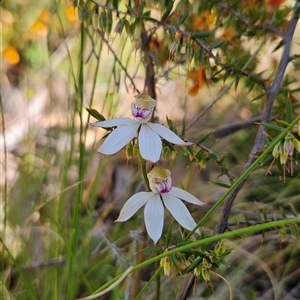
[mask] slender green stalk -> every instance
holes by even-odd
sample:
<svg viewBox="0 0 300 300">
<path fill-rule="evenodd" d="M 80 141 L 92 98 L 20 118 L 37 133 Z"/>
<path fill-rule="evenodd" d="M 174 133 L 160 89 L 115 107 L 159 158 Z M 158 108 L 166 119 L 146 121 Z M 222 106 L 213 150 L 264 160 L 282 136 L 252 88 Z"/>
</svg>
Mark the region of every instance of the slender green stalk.
<svg viewBox="0 0 300 300">
<path fill-rule="evenodd" d="M 140 270 L 136 272 L 135 272 L 132 277 L 132 283 L 130 293 L 130 298 L 131 300 L 136 299 L 136 297 L 140 294 L 141 286 L 141 271 Z M 146 242 L 146 238 L 141 239 L 143 240 L 137 240 L 136 243 L 136 251 L 135 258 L 136 264 L 140 264 L 141 263 L 145 260 L 145 256 L 142 252 L 143 249 L 147 246 Z M 139 157 L 142 171 L 142 173 L 145 183 L 147 192 L 148 191 L 150 191 L 149 181 L 147 175 L 146 165 L 146 161 L 142 158 L 140 154 L 139 153 Z M 145 236 L 145 226 L 143 222 L 142 221 L 142 226 L 144 234 Z"/>
<path fill-rule="evenodd" d="M 297 219 L 276 221 L 235 230 L 228 232 L 199 240 L 177 248 L 173 249 L 169 251 L 156 256 L 141 263 L 132 268 L 132 272 L 140 269 L 154 262 L 158 261 L 162 258 L 180 252 L 185 251 L 194 247 L 198 247 L 205 244 L 209 244 L 216 241 L 226 238 L 230 238 L 238 236 L 245 235 L 273 228 L 287 225 L 300 223 L 300 218 L 295 218 Z M 249 175 L 254 168 L 258 166 L 258 165 L 274 147 L 293 127 L 300 119 L 299 115 L 284 131 L 277 136 L 267 148 L 256 160 L 235 182 L 230 188 L 215 204 L 201 220 L 197 225 L 195 229 L 186 237 L 189 238 L 197 228 L 203 225 L 210 217 L 217 208 L 219 206 L 220 206 L 227 197 L 240 183 L 245 178 Z M 95 293 L 103 290 L 117 280 L 122 274 L 116 277 L 98 289 Z M 145 179 L 146 173 L 145 163 L 141 160 L 142 170 Z"/>
<path fill-rule="evenodd" d="M 82 118 L 83 106 L 83 96 L 84 74 L 84 60 L 83 56 L 84 50 L 85 30 L 83 24 L 81 26 L 81 32 L 80 57 L 79 74 L 78 95 L 78 102 L 76 105 L 76 110 L 78 114 L 80 122 L 80 129 L 79 136 L 80 134 L 79 149 L 79 160 L 78 181 L 80 182 L 77 187 L 75 202 L 73 210 L 73 222 L 71 235 L 70 246 L 70 252 L 71 254 L 70 259 L 68 276 L 69 282 L 76 282 L 74 275 L 75 274 L 74 269 L 76 263 L 78 238 L 79 234 L 79 222 L 80 210 L 83 192 L 83 183 L 85 166 L 84 165 L 84 155 L 85 151 L 84 134 L 84 129 L 85 125 Z M 69 283 L 68 287 L 66 299 L 74 299 L 75 290 L 75 286 Z"/>
<path fill-rule="evenodd" d="M 291 131 L 295 124 L 300 120 L 300 116 L 298 116 L 286 129 L 275 138 L 265 150 L 255 161 L 234 183 L 228 190 L 212 207 L 205 215 L 197 224 L 195 228 L 187 235 L 186 239 L 189 239 L 193 233 L 209 219 L 214 212 L 225 200 L 234 190 L 261 162 L 273 149 L 276 144 L 285 137 L 286 134 Z"/>
<path fill-rule="evenodd" d="M 4 180 L 3 190 L 2 194 L 2 198 L 4 202 L 4 206 L 2 211 L 1 214 L 3 213 L 4 214 L 0 219 L 3 219 L 3 225 L 2 230 L 3 232 L 0 231 L 1 235 L 5 238 L 5 231 L 7 220 L 7 212 L 8 206 L 7 189 L 8 185 L 7 172 L 7 147 L 6 140 L 5 123 L 4 112 L 3 108 L 2 95 L 0 91 L 0 105 L 1 117 L 3 140 L 3 160 L 2 157 L 2 153 L 0 153 L 1 157 L 1 161 L 3 162 Z M 2 145 L 0 145 L 1 147 L 2 149 Z"/>
<path fill-rule="evenodd" d="M 288 219 L 260 224 L 248 227 L 226 232 L 218 235 L 216 235 L 192 242 L 188 244 L 170 250 L 147 260 L 137 265 L 132 268 L 131 272 L 138 270 L 147 266 L 167 256 L 188 250 L 192 248 L 198 247 L 203 245 L 208 244 L 224 239 L 236 238 L 237 237 L 239 238 L 244 235 L 248 235 L 257 232 L 269 230 L 273 228 L 281 227 L 290 225 L 295 224 L 300 224 L 300 218 L 293 219 Z M 102 286 L 97 290 L 93 293 L 97 293 L 103 290 L 112 284 L 120 278 L 123 274 L 120 274 Z"/>
<path fill-rule="evenodd" d="M 135 300 L 137 300 L 141 299 L 142 296 L 146 290 L 152 283 L 155 279 L 158 279 L 160 278 L 160 274 L 162 269 L 162 267 L 159 267 L 154 274 L 147 283 L 142 289 L 138 295 L 136 296 Z M 159 294 L 157 294 L 156 300 L 158 300 Z M 161 282 L 158 280 L 159 284 Z"/>
<path fill-rule="evenodd" d="M 150 191 L 150 187 L 148 177 L 147 178 L 146 162 L 141 156 L 139 153 L 139 157 L 141 165 L 142 173 L 146 187 L 146 191 Z"/>
<path fill-rule="evenodd" d="M 160 269 L 161 271 L 162 267 L 159 267 L 159 268 L 154 275 L 156 275 L 157 272 L 157 276 L 155 276 L 156 278 L 156 300 L 159 300 L 160 298 L 160 293 L 161 283 L 160 278 L 161 280 L 161 274 Z M 158 263 L 159 262 L 156 262 L 156 266 Z"/>
<path fill-rule="evenodd" d="M 14 265 L 18 271 L 18 272 L 22 278 L 24 283 L 28 290 L 27 298 L 25 299 L 33 299 L 37 300 L 38 299 L 37 296 L 36 296 L 32 286 L 23 272 L 18 263 L 15 259 L 1 237 L 0 235 L 0 244 L 2 244 L 4 249 L 7 253 L 14 264 Z"/>
</svg>

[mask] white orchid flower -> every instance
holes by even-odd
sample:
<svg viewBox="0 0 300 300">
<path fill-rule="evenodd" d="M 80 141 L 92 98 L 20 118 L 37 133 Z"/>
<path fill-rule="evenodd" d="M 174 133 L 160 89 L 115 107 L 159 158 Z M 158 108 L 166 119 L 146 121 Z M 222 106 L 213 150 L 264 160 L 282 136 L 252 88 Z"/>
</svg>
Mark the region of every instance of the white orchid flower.
<svg viewBox="0 0 300 300">
<path fill-rule="evenodd" d="M 158 167 L 154 167 L 147 175 L 149 181 L 151 192 L 140 192 L 130 197 L 124 205 L 116 222 L 124 222 L 131 218 L 141 207 L 145 205 L 144 214 L 144 219 L 148 235 L 156 244 L 162 234 L 164 219 L 164 207 L 166 207 L 179 224 L 186 229 L 191 230 L 195 228 L 196 224 L 190 213 L 181 200 L 181 199 L 196 205 L 202 205 L 203 203 L 191 194 L 184 190 L 176 187 L 172 187 L 172 181 L 170 176 L 171 172 L 169 170 Z M 195 231 L 199 234 L 199 230 Z"/>
<path fill-rule="evenodd" d="M 173 144 L 183 146 L 187 146 L 193 144 L 184 141 L 168 128 L 160 124 L 148 122 L 152 116 L 153 111 L 157 101 L 152 98 L 146 93 L 142 93 L 135 97 L 136 101 L 131 104 L 131 108 L 132 114 L 135 119 L 131 119 L 126 117 L 117 118 L 109 120 L 97 122 L 89 125 L 97 127 L 109 128 L 118 126 L 108 136 L 98 150 L 101 154 L 108 155 L 114 154 L 120 150 L 133 139 L 138 132 L 138 143 L 141 156 L 146 160 L 155 163 L 159 160 L 162 149 L 161 137 Z"/>
</svg>

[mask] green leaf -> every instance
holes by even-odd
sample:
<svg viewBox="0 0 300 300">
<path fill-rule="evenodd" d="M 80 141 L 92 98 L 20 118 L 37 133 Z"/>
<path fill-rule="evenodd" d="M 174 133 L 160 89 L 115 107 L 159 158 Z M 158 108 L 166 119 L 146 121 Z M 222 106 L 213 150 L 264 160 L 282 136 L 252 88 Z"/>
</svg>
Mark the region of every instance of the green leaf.
<svg viewBox="0 0 300 300">
<path fill-rule="evenodd" d="M 106 11 L 102 11 L 99 18 L 99 26 L 103 29 L 105 29 L 107 25 L 107 18 Z"/>
<path fill-rule="evenodd" d="M 155 253 L 160 252 L 162 251 L 162 247 L 148 247 L 150 248 L 146 248 L 140 251 L 141 253 L 145 254 L 149 254 L 155 252 Z"/>
<path fill-rule="evenodd" d="M 173 151 L 175 151 L 175 149 L 173 145 L 173 144 L 166 140 L 163 140 L 164 144 L 168 147 Z"/>
<path fill-rule="evenodd" d="M 197 257 L 199 258 L 196 258 L 192 264 L 188 267 L 187 272 L 189 272 L 195 269 L 203 260 L 203 258 L 201 257 Z"/>
<path fill-rule="evenodd" d="M 172 227 L 173 221 L 170 225 L 166 234 L 165 243 L 167 245 L 169 245 L 171 237 L 172 231 Z"/>
<path fill-rule="evenodd" d="M 115 33 L 120 34 L 121 34 L 124 28 L 125 23 L 124 21 L 125 19 L 123 18 L 119 20 L 115 27 Z"/>
<path fill-rule="evenodd" d="M 118 9 L 118 2 L 120 1 L 116 0 L 114 0 L 112 2 L 113 6 L 117 11 Z"/>
<path fill-rule="evenodd" d="M 211 183 L 221 187 L 229 189 L 231 186 L 230 185 L 219 182 L 209 182 Z"/>
<path fill-rule="evenodd" d="M 92 116 L 99 121 L 104 121 L 106 120 L 104 116 L 97 111 L 98 110 L 91 108 L 87 108 L 86 106 L 86 109 L 91 116 Z"/>
<path fill-rule="evenodd" d="M 142 19 L 143 18 L 149 19 L 150 17 L 151 11 L 147 11 L 142 15 Z"/>
<path fill-rule="evenodd" d="M 262 93 L 260 94 L 251 100 L 251 102 L 254 101 L 258 100 L 265 96 L 266 94 L 267 93 Z"/>
<path fill-rule="evenodd" d="M 212 159 L 217 160 L 218 158 L 217 154 L 213 152 L 210 153 Z"/>
<path fill-rule="evenodd" d="M 166 10 L 163 15 L 161 19 L 161 22 L 164 22 L 167 18 L 171 12 L 173 8 L 174 2 L 175 1 L 170 1 L 166 9 Z"/>
<path fill-rule="evenodd" d="M 180 247 L 191 243 L 191 241 L 183 241 L 179 243 L 177 243 L 177 247 Z"/>
<path fill-rule="evenodd" d="M 287 217 L 285 213 L 283 208 L 281 207 L 279 208 L 282 215 L 284 219 L 287 219 Z"/>
<path fill-rule="evenodd" d="M 131 37 L 132 35 L 131 25 L 130 24 L 128 20 L 126 19 L 124 20 L 125 28 L 127 35 Z"/>
<path fill-rule="evenodd" d="M 298 217 L 298 214 L 293 205 L 293 204 L 290 203 L 290 205 L 289 203 L 291 211 L 294 216 L 294 217 Z"/>
<path fill-rule="evenodd" d="M 181 17 L 178 23 L 177 24 L 178 26 L 183 24 L 186 19 L 187 18 L 189 14 L 189 10 L 187 10 Z"/>
<path fill-rule="evenodd" d="M 273 52 L 275 52 L 282 47 L 283 47 L 284 43 L 284 40 L 281 40 L 272 51 Z"/>
<path fill-rule="evenodd" d="M 203 38 L 204 38 L 209 36 L 214 33 L 211 31 L 198 31 L 200 32 L 196 32 L 192 34 L 191 33 L 191 37 L 192 39 Z"/>
<path fill-rule="evenodd" d="M 288 123 L 282 120 L 276 120 L 277 122 L 285 128 L 289 126 L 291 124 L 289 123 Z"/>
<path fill-rule="evenodd" d="M 293 224 L 291 227 L 291 234 L 294 239 L 299 243 L 299 231 L 297 225 Z"/>
<path fill-rule="evenodd" d="M 236 91 L 240 80 L 240 76 L 238 74 L 235 79 L 235 89 Z"/>
<path fill-rule="evenodd" d="M 111 33 L 113 21 L 112 16 L 112 12 L 110 11 L 108 11 L 107 14 L 106 30 L 107 33 Z"/>
<path fill-rule="evenodd" d="M 176 269 L 177 269 L 178 273 L 180 273 L 180 269 L 178 265 L 176 256 L 173 254 L 170 256 L 172 262 Z"/>
<path fill-rule="evenodd" d="M 178 245 L 179 244 L 183 241 L 182 236 L 182 234 L 180 230 L 177 230 L 176 244 Z"/>
<path fill-rule="evenodd" d="M 282 132 L 284 129 L 281 127 L 273 124 L 265 123 L 261 123 L 261 125 L 267 129 L 272 130 L 279 131 L 277 132 Z"/>
<path fill-rule="evenodd" d="M 227 43 L 227 40 L 222 40 L 218 41 L 214 43 L 210 46 L 211 49 L 215 49 L 220 47 L 224 44 Z"/>
<path fill-rule="evenodd" d="M 181 136 L 185 136 L 186 124 L 185 119 L 183 119 L 182 124 Z"/>
<path fill-rule="evenodd" d="M 213 132 L 209 132 L 209 133 L 199 138 L 196 142 L 196 144 L 200 144 L 207 140 L 207 139 L 211 134 Z"/>
<path fill-rule="evenodd" d="M 292 113 L 293 108 L 292 107 L 291 101 L 287 100 L 286 105 L 286 122 L 288 123 L 292 123 L 293 120 Z"/>
</svg>

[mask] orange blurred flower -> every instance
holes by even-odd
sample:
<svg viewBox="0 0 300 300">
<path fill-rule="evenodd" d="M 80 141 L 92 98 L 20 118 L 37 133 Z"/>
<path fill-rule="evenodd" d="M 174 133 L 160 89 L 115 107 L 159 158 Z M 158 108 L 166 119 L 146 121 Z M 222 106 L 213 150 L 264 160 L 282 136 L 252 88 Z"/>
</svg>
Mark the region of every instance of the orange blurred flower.
<svg viewBox="0 0 300 300">
<path fill-rule="evenodd" d="M 2 51 L 3 55 L 7 62 L 11 65 L 15 65 L 19 63 L 20 61 L 20 56 L 16 48 L 12 46 L 8 46 Z"/>
<path fill-rule="evenodd" d="M 78 10 L 78 9 L 73 6 L 68 6 L 65 11 L 65 14 L 67 18 L 70 22 L 74 22 L 79 21 Z"/>
<path fill-rule="evenodd" d="M 201 67 L 199 69 L 195 70 L 189 71 L 187 77 L 193 80 L 193 84 L 189 89 L 189 94 L 192 96 L 196 96 L 201 88 L 205 85 L 208 85 L 209 83 L 208 79 L 206 77 L 205 68 Z"/>
<path fill-rule="evenodd" d="M 193 23 L 194 29 L 201 30 L 209 30 L 214 24 L 216 17 L 215 12 L 205 11 L 199 16 L 195 16 L 193 19 Z"/>
<path fill-rule="evenodd" d="M 44 9 L 41 13 L 39 19 L 46 24 L 49 24 L 51 16 L 51 14 L 49 10 L 48 9 Z"/>
<path fill-rule="evenodd" d="M 229 43 L 233 43 L 234 37 L 235 37 L 237 33 L 236 32 L 233 28 L 229 27 L 228 27 L 226 28 L 225 28 L 221 36 L 222 37 L 228 41 Z"/>
<path fill-rule="evenodd" d="M 33 35 L 42 36 L 46 36 L 48 33 L 48 26 L 41 21 L 37 20 L 38 21 L 34 22 L 30 29 L 31 33 L 35 34 Z"/>
</svg>

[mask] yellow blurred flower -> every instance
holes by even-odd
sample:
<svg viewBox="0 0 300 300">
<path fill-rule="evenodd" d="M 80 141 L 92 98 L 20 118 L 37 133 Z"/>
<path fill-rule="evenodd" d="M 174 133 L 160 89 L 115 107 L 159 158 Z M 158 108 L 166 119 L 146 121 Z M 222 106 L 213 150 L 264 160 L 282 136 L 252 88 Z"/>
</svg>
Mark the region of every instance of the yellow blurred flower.
<svg viewBox="0 0 300 300">
<path fill-rule="evenodd" d="M 15 65 L 19 63 L 20 61 L 20 56 L 16 48 L 12 46 L 8 46 L 2 51 L 3 55 L 7 62 L 11 65 Z"/>
<path fill-rule="evenodd" d="M 35 21 L 37 22 L 34 22 L 30 29 L 30 32 L 37 36 L 46 36 L 48 33 L 48 26 L 46 24 L 39 20 Z"/>
<path fill-rule="evenodd" d="M 41 13 L 39 19 L 46 24 L 48 24 L 49 23 L 51 18 L 51 14 L 49 10 L 48 9 L 44 9 Z"/>
<path fill-rule="evenodd" d="M 65 14 L 67 18 L 70 22 L 75 22 L 79 20 L 78 13 L 78 9 L 73 6 L 68 6 L 65 11 Z"/>
</svg>

